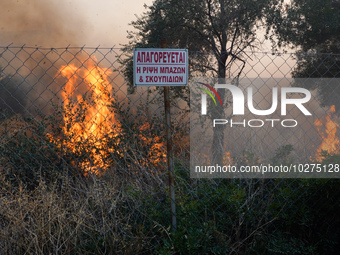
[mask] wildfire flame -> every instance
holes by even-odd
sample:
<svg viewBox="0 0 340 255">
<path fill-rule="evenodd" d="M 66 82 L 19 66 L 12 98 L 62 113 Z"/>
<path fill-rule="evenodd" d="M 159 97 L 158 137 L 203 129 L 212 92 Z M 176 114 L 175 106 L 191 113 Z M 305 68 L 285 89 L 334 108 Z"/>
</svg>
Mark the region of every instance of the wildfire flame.
<svg viewBox="0 0 340 255">
<path fill-rule="evenodd" d="M 63 90 L 61 94 L 63 101 L 63 124 L 62 129 L 64 136 L 69 139 L 52 138 L 55 142 L 72 152 L 76 153 L 83 149 L 87 150 L 88 157 L 82 160 L 81 165 L 86 174 L 91 173 L 100 174 L 103 169 L 110 167 L 105 163 L 104 158 L 110 153 L 110 149 L 105 146 L 107 140 L 115 137 L 120 128 L 120 124 L 113 112 L 109 107 L 112 99 L 110 94 L 112 87 L 108 79 L 111 72 L 110 70 L 96 65 L 96 59 L 90 58 L 78 66 L 71 64 L 61 66 L 58 74 L 66 80 Z M 86 148 L 81 146 L 85 144 Z"/>
<path fill-rule="evenodd" d="M 226 151 L 223 157 L 223 161 L 224 165 L 231 164 L 233 163 L 232 156 L 231 158 L 231 153 L 230 151 Z"/>
<path fill-rule="evenodd" d="M 317 150 L 315 157 L 317 161 L 321 162 L 322 160 L 322 151 L 325 151 L 330 154 L 335 153 L 338 151 L 340 143 L 339 139 L 336 134 L 337 133 L 337 129 L 340 125 L 336 122 L 337 116 L 333 113 L 335 113 L 335 105 L 332 105 L 328 111 L 326 116 L 322 118 L 318 119 L 316 119 L 314 123 L 322 140 L 322 142 Z"/>
<path fill-rule="evenodd" d="M 63 137 L 54 137 L 48 133 L 49 139 L 61 149 L 71 152 L 79 157 L 78 161 L 74 164 L 81 167 L 85 174 L 93 173 L 99 175 L 108 169 L 113 167 L 112 162 L 107 164 L 107 160 L 112 154 L 122 157 L 127 153 L 134 153 L 133 149 L 129 149 L 126 144 L 121 146 L 118 134 L 122 131 L 121 124 L 111 108 L 113 100 L 111 95 L 113 88 L 109 81 L 109 77 L 112 72 L 109 69 L 98 66 L 95 58 L 89 58 L 81 64 L 77 65 L 71 63 L 60 67 L 58 76 L 65 81 L 61 95 L 63 102 L 63 123 L 61 127 Z M 132 163 L 125 162 L 129 168 L 131 163 L 137 165 L 141 168 L 148 168 L 148 161 L 154 166 L 158 166 L 165 161 L 164 145 L 160 137 L 149 134 L 152 127 L 151 123 L 145 120 L 145 123 L 139 128 L 138 139 L 147 149 L 140 151 L 141 156 L 131 155 Z"/>
<path fill-rule="evenodd" d="M 231 151 L 228 150 L 228 146 L 226 142 L 224 145 L 224 149 L 223 162 L 224 165 L 231 164 L 233 163 L 232 154 L 231 156 Z"/>
<path fill-rule="evenodd" d="M 157 136 L 153 136 L 152 138 L 144 136 L 141 134 L 139 134 L 139 138 L 146 144 L 150 144 L 150 150 L 148 151 L 146 156 L 156 165 L 158 165 L 165 162 L 166 154 L 164 149 L 165 145 L 164 144 L 161 140 L 161 137 Z M 146 132 L 151 129 L 151 125 L 150 122 L 145 122 L 141 127 L 140 129 L 144 132 Z"/>
</svg>

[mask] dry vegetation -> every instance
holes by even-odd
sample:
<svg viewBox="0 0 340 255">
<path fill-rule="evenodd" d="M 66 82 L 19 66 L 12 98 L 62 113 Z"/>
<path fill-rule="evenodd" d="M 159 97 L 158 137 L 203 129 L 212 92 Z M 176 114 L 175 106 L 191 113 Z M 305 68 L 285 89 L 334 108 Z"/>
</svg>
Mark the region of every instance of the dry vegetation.
<svg viewBox="0 0 340 255">
<path fill-rule="evenodd" d="M 0 222 L 1 228 L 0 233 L 0 254 L 7 254 L 134 254 L 151 249 L 150 242 L 154 242 L 156 237 L 144 231 L 142 223 L 148 217 L 139 211 L 140 203 L 129 192 L 125 192 L 120 181 L 109 176 L 99 179 L 95 176 L 91 176 L 86 179 L 79 179 L 75 180 L 66 176 L 61 176 L 56 181 L 48 185 L 43 180 L 39 180 L 39 185 L 33 190 L 28 190 L 24 183 L 15 187 L 2 177 L 0 187 Z M 138 184 L 129 186 L 134 192 L 138 192 Z"/>
</svg>

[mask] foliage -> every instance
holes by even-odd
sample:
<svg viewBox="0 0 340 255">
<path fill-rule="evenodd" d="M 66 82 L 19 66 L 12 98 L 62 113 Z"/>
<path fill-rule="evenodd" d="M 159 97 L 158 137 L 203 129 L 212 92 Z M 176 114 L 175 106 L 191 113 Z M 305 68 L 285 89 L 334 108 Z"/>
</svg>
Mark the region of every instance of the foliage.
<svg viewBox="0 0 340 255">
<path fill-rule="evenodd" d="M 295 0 L 285 3 L 275 10 L 275 15 L 271 15 L 268 21 L 275 34 L 278 38 L 278 42 L 279 46 L 290 43 L 296 46 L 300 46 L 302 51 L 307 52 L 312 49 L 321 49 L 326 50 L 327 45 L 336 44 L 339 40 L 340 31 L 339 20 L 340 22 L 339 2 L 331 0 L 326 0 L 322 1 L 318 0 Z M 271 40 L 276 40 L 273 36 Z M 324 53 L 330 51 L 323 51 Z"/>
<path fill-rule="evenodd" d="M 298 78 L 340 78 L 339 65 L 340 43 L 340 4 L 338 1 L 328 0 L 323 1 L 317 0 L 294 0 L 287 4 L 285 8 L 277 9 L 275 15 L 271 15 L 272 19 L 269 22 L 272 26 L 274 32 L 272 39 L 274 45 L 282 46 L 290 45 L 296 49 L 297 66 L 292 73 L 293 77 Z M 319 97 L 322 105 L 329 106 L 334 104 L 338 106 L 337 99 L 340 94 L 339 86 L 332 84 L 325 86 L 321 82 L 315 86 L 311 86 L 308 82 L 303 85 L 309 89 L 317 89 L 319 93 Z"/>
<path fill-rule="evenodd" d="M 335 105 L 337 109 L 340 105 L 338 100 L 340 93 L 340 89 L 336 78 L 340 77 L 339 67 L 340 67 L 339 57 L 340 49 L 339 45 L 332 47 L 324 47 L 326 43 L 317 48 L 323 48 L 322 52 L 327 52 L 325 53 L 320 53 L 318 49 L 312 49 L 307 53 L 297 52 L 297 65 L 292 73 L 293 77 L 298 78 L 316 78 L 308 82 L 300 83 L 301 87 L 304 87 L 311 90 L 315 89 L 318 94 L 318 98 L 322 106 L 328 106 Z M 339 44 L 335 42 L 331 44 Z M 322 80 L 319 78 L 323 78 Z"/>
<path fill-rule="evenodd" d="M 273 164 L 279 164 L 279 163 L 283 164 L 287 164 L 292 163 L 293 160 L 290 155 L 293 150 L 293 146 L 289 144 L 288 145 L 280 146 L 277 150 L 276 148 L 275 154 L 272 158 L 271 160 Z"/>
<path fill-rule="evenodd" d="M 227 77 L 238 80 L 246 64 L 247 50 L 253 50 L 262 43 L 257 39 L 257 29 L 266 25 L 265 20 L 270 13 L 266 10 L 273 5 L 277 5 L 277 0 L 244 1 L 236 0 L 207 0 L 203 1 L 195 0 L 191 1 L 177 0 L 166 1 L 156 0 L 140 18 L 131 23 L 136 31 L 129 34 L 130 43 L 123 50 L 126 55 L 125 59 L 121 61 L 123 73 L 132 87 L 133 71 L 133 63 L 132 48 L 160 47 L 160 40 L 166 40 L 168 47 L 173 48 L 185 48 L 195 52 L 200 51 L 212 53 L 214 62 L 205 54 L 192 54 L 190 60 L 191 72 L 201 71 L 205 76 L 207 72 L 212 72 L 215 77 L 223 80 Z M 213 155 L 217 162 L 223 162 L 223 150 L 216 145 L 222 140 L 224 135 L 220 126 L 214 130 L 213 147 Z M 183 95 L 187 98 L 188 88 L 173 88 L 179 96 Z M 212 113 L 212 119 L 223 119 L 223 111 L 218 110 Z M 218 92 L 222 102 L 226 101 L 227 95 L 225 89 L 219 89 Z M 231 67 L 236 64 L 236 73 L 231 72 Z"/>
<path fill-rule="evenodd" d="M 46 134 L 50 129 L 46 122 L 28 118 L 23 119 L 17 116 L 13 116 L 0 123 L 0 134 L 1 138 L 0 151 L 0 168 L 3 176 L 14 184 L 24 183 L 27 188 L 32 189 L 38 185 L 39 179 L 43 178 L 45 182 L 49 183 L 57 179 L 62 175 L 81 175 L 81 172 L 72 166 L 72 162 L 76 156 L 68 151 L 63 153 L 61 149 L 56 147 Z"/>
<path fill-rule="evenodd" d="M 124 73 L 132 85 L 132 58 L 131 54 L 133 48 L 159 48 L 161 40 L 166 40 L 169 48 L 185 48 L 193 52 L 201 51 L 214 53 L 213 54 L 216 65 L 214 65 L 208 55 L 198 54 L 192 54 L 190 57 L 191 72 L 199 71 L 203 73 L 213 71 L 216 77 L 222 78 L 226 78 L 226 71 L 230 69 L 232 64 L 236 62 L 240 65 L 237 76 L 241 73 L 246 63 L 246 50 L 251 50 L 260 45 L 256 33 L 256 29 L 266 24 L 262 22 L 269 13 L 266 12 L 267 8 L 277 4 L 277 0 L 245 1 L 234 0 L 230 1 L 223 0 L 223 1 L 210 0 L 200 1 L 189 1 L 175 0 L 167 1 L 157 0 L 150 6 L 145 6 L 148 10 L 140 17 L 131 23 L 136 32 L 130 32 L 128 37 L 130 41 L 123 50 L 128 57 L 122 62 Z"/>
<path fill-rule="evenodd" d="M 119 133 L 116 134 L 115 139 L 118 143 L 112 141 L 107 145 L 110 149 L 115 144 L 116 144 L 109 156 L 104 160 L 111 162 L 119 168 L 128 168 L 137 172 L 147 169 L 151 171 L 163 171 L 165 164 L 164 126 L 161 124 L 157 124 L 163 122 L 161 118 L 155 113 L 150 116 L 146 116 L 148 105 L 140 105 L 137 113 L 133 114 L 129 103 L 118 103 L 112 100 L 111 108 L 122 121 Z"/>
</svg>

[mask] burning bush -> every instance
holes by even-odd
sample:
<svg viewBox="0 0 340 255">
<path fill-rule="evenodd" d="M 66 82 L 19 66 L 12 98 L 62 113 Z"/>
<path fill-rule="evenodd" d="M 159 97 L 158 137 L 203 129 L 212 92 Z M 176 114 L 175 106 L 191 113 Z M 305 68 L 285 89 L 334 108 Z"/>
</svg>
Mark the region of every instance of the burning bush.
<svg viewBox="0 0 340 255">
<path fill-rule="evenodd" d="M 33 118 L 26 118 L 20 115 L 15 115 L 1 123 L 2 150 L 0 155 L 2 168 L 13 176 L 35 186 L 39 175 L 46 176 L 62 172 L 66 169 L 70 172 L 82 175 L 94 174 L 101 175 L 106 171 L 125 171 L 131 174 L 164 172 L 165 160 L 165 155 L 163 126 L 154 124 L 163 122 L 155 115 L 148 119 L 142 113 L 143 107 L 138 108 L 139 113 L 133 115 L 125 102 L 117 102 L 114 95 L 114 89 L 109 81 L 110 70 L 99 66 L 94 58 L 89 58 L 80 65 L 70 64 L 61 66 L 55 79 L 62 84 L 62 90 L 60 94 L 61 104 L 54 104 L 54 110 L 52 116 L 37 115 Z M 124 120 L 122 125 L 120 119 Z"/>
<path fill-rule="evenodd" d="M 328 111 L 326 116 L 322 118 L 318 119 L 316 119 L 315 123 L 314 123 L 317 128 L 318 131 L 321 138 L 321 143 L 319 147 L 315 156 L 316 160 L 320 162 L 323 158 L 322 155 L 324 152 L 329 154 L 333 154 L 338 152 L 339 150 L 340 143 L 339 139 L 337 135 L 337 127 L 338 129 L 339 125 L 337 122 L 337 117 L 335 114 L 335 105 L 332 105 Z"/>
</svg>

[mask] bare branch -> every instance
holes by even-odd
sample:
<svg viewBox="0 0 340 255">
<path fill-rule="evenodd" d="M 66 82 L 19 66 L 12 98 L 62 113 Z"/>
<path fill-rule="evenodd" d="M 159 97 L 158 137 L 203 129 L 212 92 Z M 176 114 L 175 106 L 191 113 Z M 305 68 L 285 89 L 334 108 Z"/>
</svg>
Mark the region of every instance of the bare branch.
<svg viewBox="0 0 340 255">
<path fill-rule="evenodd" d="M 211 11 L 211 0 L 207 0 L 208 10 L 208 16 L 211 23 L 211 27 L 212 27 L 214 33 L 218 39 L 221 45 L 223 45 L 223 42 L 220 34 L 217 30 L 214 24 L 213 17 Z"/>
</svg>

